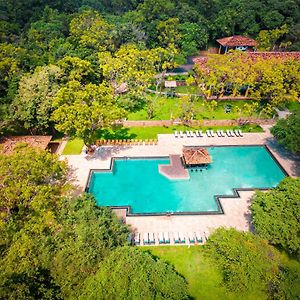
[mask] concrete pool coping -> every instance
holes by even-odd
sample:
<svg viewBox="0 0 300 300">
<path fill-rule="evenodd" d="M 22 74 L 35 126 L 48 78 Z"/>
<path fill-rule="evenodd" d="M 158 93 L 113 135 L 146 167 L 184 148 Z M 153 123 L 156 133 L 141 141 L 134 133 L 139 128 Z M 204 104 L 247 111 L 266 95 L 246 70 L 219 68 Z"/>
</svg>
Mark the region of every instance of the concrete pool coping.
<svg viewBox="0 0 300 300">
<path fill-rule="evenodd" d="M 196 215 L 217 215 L 224 214 L 224 212 L 220 199 L 232 198 L 240 198 L 240 192 L 243 191 L 255 192 L 256 191 L 267 191 L 273 188 L 268 187 L 256 188 L 258 187 L 248 188 L 236 187 L 238 188 L 232 188 L 232 194 L 228 195 L 222 194 L 218 195 L 214 195 L 214 199 L 217 205 L 217 211 L 180 211 L 154 212 L 148 213 L 144 212 L 140 213 L 132 213 L 132 208 L 130 205 L 118 206 L 109 205 L 110 209 L 125 210 L 125 217 L 135 217 L 158 216 L 176 216 L 187 215 L 191 216 Z M 115 161 L 120 160 L 139 160 L 143 159 L 147 160 L 164 159 L 170 159 L 171 154 L 168 156 L 147 156 L 125 157 L 111 157 L 109 169 L 90 169 L 87 181 L 85 187 L 85 192 L 88 192 L 93 174 L 96 173 L 112 173 L 115 165 Z M 269 149 L 267 145 L 260 145 L 225 145 L 207 146 L 203 146 L 203 148 L 232 147 L 263 147 L 267 151 L 271 158 L 276 164 L 280 169 L 286 177 L 290 177 L 286 171 Z M 196 146 L 190 146 L 191 148 Z"/>
</svg>

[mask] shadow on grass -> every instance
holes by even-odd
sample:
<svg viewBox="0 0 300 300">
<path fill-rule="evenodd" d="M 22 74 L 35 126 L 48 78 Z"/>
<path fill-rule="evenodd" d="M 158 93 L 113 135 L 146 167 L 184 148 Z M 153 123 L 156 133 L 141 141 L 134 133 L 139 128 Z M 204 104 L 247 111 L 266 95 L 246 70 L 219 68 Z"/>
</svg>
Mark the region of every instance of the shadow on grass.
<svg viewBox="0 0 300 300">
<path fill-rule="evenodd" d="M 129 132 L 129 128 L 125 128 L 120 125 L 121 126 L 115 126 L 110 130 L 107 129 L 99 130 L 96 137 L 98 139 L 108 139 L 112 140 L 119 139 L 134 139 L 138 136 L 136 134 L 132 133 Z"/>
</svg>

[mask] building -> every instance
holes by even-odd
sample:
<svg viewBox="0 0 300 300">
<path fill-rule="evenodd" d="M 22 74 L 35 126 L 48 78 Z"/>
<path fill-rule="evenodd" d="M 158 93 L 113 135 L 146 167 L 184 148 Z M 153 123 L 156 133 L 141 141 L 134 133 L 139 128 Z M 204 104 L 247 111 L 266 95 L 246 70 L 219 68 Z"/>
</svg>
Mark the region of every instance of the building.
<svg viewBox="0 0 300 300">
<path fill-rule="evenodd" d="M 187 167 L 193 167 L 206 165 L 211 163 L 213 161 L 212 160 L 207 150 L 207 149 L 199 147 L 193 147 L 191 148 L 184 148 L 182 157 L 184 165 Z"/>
<path fill-rule="evenodd" d="M 238 50 L 242 51 L 253 52 L 255 47 L 257 46 L 257 42 L 255 40 L 245 36 L 236 35 L 232 36 L 223 38 L 217 40 L 217 43 L 220 45 L 219 50 L 219 54 L 224 54 L 228 52 L 230 50 Z"/>
</svg>

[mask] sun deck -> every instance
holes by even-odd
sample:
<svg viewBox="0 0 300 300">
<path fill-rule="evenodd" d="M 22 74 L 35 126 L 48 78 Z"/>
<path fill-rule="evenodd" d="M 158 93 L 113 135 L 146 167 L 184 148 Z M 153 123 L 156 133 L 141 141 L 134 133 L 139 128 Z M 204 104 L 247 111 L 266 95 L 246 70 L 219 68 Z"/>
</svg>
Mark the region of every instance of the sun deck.
<svg viewBox="0 0 300 300">
<path fill-rule="evenodd" d="M 187 169 L 185 169 L 183 165 L 181 159 L 181 157 L 182 156 L 173 154 L 174 155 L 169 155 L 170 160 L 170 164 L 168 165 L 159 165 L 159 173 L 163 175 L 169 179 L 175 180 L 178 179 L 189 179 L 190 177 Z"/>
</svg>

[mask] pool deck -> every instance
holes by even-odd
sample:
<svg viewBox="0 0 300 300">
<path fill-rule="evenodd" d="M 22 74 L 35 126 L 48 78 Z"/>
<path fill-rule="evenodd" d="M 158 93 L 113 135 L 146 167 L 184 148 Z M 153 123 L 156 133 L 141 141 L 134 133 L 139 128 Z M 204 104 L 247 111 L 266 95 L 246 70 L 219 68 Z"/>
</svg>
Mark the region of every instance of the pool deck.
<svg viewBox="0 0 300 300">
<path fill-rule="evenodd" d="M 244 137 L 209 137 L 205 136 L 201 138 L 176 138 L 171 134 L 166 134 L 158 135 L 158 145 L 136 146 L 113 146 L 101 147 L 93 157 L 87 156 L 86 154 L 65 156 L 60 157 L 67 160 L 71 170 L 70 174 L 70 178 L 81 192 L 85 189 L 89 175 L 91 169 L 110 169 L 111 157 L 145 157 L 150 156 L 155 157 L 168 156 L 173 154 L 178 155 L 182 153 L 183 146 L 219 146 L 242 145 L 267 145 L 271 152 L 288 174 L 292 177 L 300 177 L 300 164 L 299 157 L 293 156 L 277 144 L 274 139 L 269 130 L 269 126 L 262 126 L 266 132 L 260 133 L 244 133 Z M 249 208 L 253 191 L 242 191 L 239 198 L 226 198 L 220 199 L 224 212 L 222 215 L 202 215 L 180 216 L 173 215 L 169 216 L 126 216 L 124 211 L 118 209 L 118 215 L 122 215 L 123 219 L 126 218 L 126 223 L 130 225 L 132 229 L 142 234 L 145 232 L 181 232 L 185 233 L 190 232 L 204 232 L 208 235 L 215 229 L 219 227 L 233 227 L 239 230 L 246 231 L 251 230 L 251 220 Z"/>
</svg>

